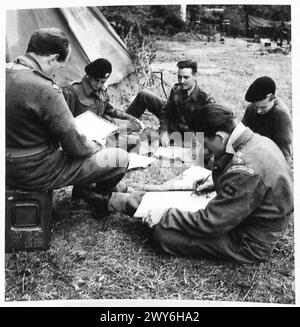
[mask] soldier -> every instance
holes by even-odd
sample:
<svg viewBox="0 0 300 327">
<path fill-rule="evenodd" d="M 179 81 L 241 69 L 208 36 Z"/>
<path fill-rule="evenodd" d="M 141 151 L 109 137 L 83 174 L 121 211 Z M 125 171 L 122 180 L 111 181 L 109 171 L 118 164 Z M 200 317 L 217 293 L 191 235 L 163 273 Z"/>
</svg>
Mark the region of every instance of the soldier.
<svg viewBox="0 0 300 327">
<path fill-rule="evenodd" d="M 162 216 L 152 209 L 144 220 L 151 226 L 158 221 L 154 228 L 154 241 L 162 251 L 172 255 L 185 256 L 208 257 L 246 262 L 259 262 L 267 259 L 271 256 L 272 251 L 288 225 L 293 208 L 293 183 L 291 173 L 283 155 L 274 142 L 270 139 L 253 132 L 235 119 L 232 110 L 218 104 L 209 104 L 197 109 L 192 114 L 193 119 L 188 126 L 195 132 L 204 132 L 205 145 L 214 153 L 215 158 L 212 174 L 213 181 L 217 195 L 208 204 L 205 209 L 194 212 L 185 212 L 172 208 L 168 209 Z M 207 184 L 200 187 L 198 191 L 206 188 Z"/>
<path fill-rule="evenodd" d="M 106 58 L 99 58 L 85 66 L 86 75 L 79 81 L 75 81 L 69 86 L 63 89 L 64 95 L 71 111 L 75 117 L 84 112 L 89 110 L 111 122 L 120 126 L 120 132 L 117 141 L 114 137 L 108 140 L 108 146 L 115 146 L 117 145 L 129 151 L 138 146 L 139 142 L 139 133 L 142 127 L 141 122 L 135 117 L 113 107 L 110 101 L 105 84 L 112 71 L 112 65 Z"/>
<path fill-rule="evenodd" d="M 52 77 L 59 69 L 63 69 L 70 56 L 71 50 L 69 42 L 63 32 L 56 28 L 46 28 L 35 31 L 31 36 L 25 55 L 19 57 L 13 62 L 8 63 L 6 69 L 6 184 L 12 187 L 28 190 L 50 190 L 59 188 L 69 185 L 78 185 L 76 197 L 80 197 L 97 207 L 99 215 L 115 210 L 128 214 L 133 214 L 138 204 L 136 199 L 127 193 L 123 194 L 111 191 L 123 177 L 126 172 L 128 164 L 128 156 L 126 151 L 114 148 L 104 149 L 97 143 L 88 139 L 77 131 L 74 118 L 66 103 L 61 90 Z M 93 183 L 97 183 L 97 192 L 88 186 Z"/>
<path fill-rule="evenodd" d="M 162 146 L 168 146 L 170 139 L 170 135 L 175 132 L 180 132 L 183 138 L 185 132 L 191 132 L 191 131 L 186 121 L 190 119 L 190 114 L 196 109 L 206 104 L 215 102 L 214 98 L 199 88 L 196 78 L 197 74 L 197 62 L 190 60 L 182 60 L 177 63 L 178 71 L 178 83 L 174 85 L 171 91 L 167 102 L 161 98 L 147 90 L 144 90 L 139 93 L 127 109 L 126 112 L 138 118 L 148 109 L 152 113 L 159 119 L 160 123 L 159 129 L 161 142 Z"/>
<path fill-rule="evenodd" d="M 275 82 L 269 77 L 264 76 L 255 80 L 248 89 L 245 96 L 245 100 L 252 103 L 247 107 L 242 120 L 243 123 L 255 132 L 267 137 L 273 140 L 281 150 L 285 157 L 288 163 L 292 163 L 292 152 L 291 148 L 292 140 L 292 124 L 290 112 L 288 107 L 282 100 L 275 96 L 276 86 Z"/>
</svg>

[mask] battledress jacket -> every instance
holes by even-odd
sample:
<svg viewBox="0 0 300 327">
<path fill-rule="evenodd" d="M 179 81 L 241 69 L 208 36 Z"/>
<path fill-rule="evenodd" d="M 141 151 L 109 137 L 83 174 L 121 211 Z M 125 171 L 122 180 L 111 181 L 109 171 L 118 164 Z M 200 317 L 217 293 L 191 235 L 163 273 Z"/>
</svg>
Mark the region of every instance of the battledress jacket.
<svg viewBox="0 0 300 327">
<path fill-rule="evenodd" d="M 275 245 L 286 228 L 293 210 L 293 183 L 291 173 L 283 155 L 275 143 L 269 139 L 253 132 L 240 123 L 239 130 L 243 130 L 232 145 L 232 151 L 214 162 L 213 179 L 217 195 L 208 204 L 205 209 L 194 212 L 185 212 L 172 208 L 168 210 L 160 220 L 159 225 L 164 229 L 177 230 L 195 239 L 206 239 L 206 243 L 224 235 L 229 240 L 228 253 L 226 249 L 216 250 L 218 257 L 221 252 L 224 259 L 235 259 L 240 261 L 255 262 L 266 259 L 270 256 Z"/>
<path fill-rule="evenodd" d="M 280 99 L 276 98 L 274 102 L 274 106 L 271 110 L 264 114 L 259 114 L 253 104 L 250 104 L 246 109 L 242 122 L 252 130 L 257 133 L 270 138 L 276 143 L 283 153 L 288 163 L 291 159 L 292 153 L 291 147 L 292 141 L 292 122 L 290 112 L 288 108 L 284 102 Z"/>
<path fill-rule="evenodd" d="M 20 57 L 13 63 L 8 63 L 6 69 L 6 183 L 11 186 L 31 190 L 41 190 L 52 189 L 55 181 L 64 177 L 66 185 L 77 174 L 84 159 L 99 150 L 98 146 L 77 131 L 74 118 L 66 103 L 61 90 L 53 79 L 43 73 L 38 63 L 29 55 Z"/>
<path fill-rule="evenodd" d="M 135 119 L 130 115 L 125 113 L 113 107 L 114 106 L 110 103 L 110 99 L 107 90 L 102 88 L 97 92 L 93 90 L 86 76 L 85 76 L 79 81 L 75 81 L 69 86 L 63 88 L 63 92 L 66 100 L 71 111 L 75 117 L 88 110 L 92 111 L 97 115 L 102 117 L 112 122 L 113 122 L 113 118 L 122 119 Z"/>
<path fill-rule="evenodd" d="M 160 131 L 162 132 L 167 131 L 171 133 L 175 131 L 179 131 L 183 132 L 190 131 L 187 124 L 190 114 L 191 113 L 198 108 L 210 103 L 215 103 L 215 99 L 210 95 L 200 89 L 197 81 L 195 87 L 190 95 L 186 95 L 186 91 L 182 89 L 179 83 L 176 83 L 172 88 L 168 100 L 162 107 L 159 118 L 160 122 Z"/>
</svg>

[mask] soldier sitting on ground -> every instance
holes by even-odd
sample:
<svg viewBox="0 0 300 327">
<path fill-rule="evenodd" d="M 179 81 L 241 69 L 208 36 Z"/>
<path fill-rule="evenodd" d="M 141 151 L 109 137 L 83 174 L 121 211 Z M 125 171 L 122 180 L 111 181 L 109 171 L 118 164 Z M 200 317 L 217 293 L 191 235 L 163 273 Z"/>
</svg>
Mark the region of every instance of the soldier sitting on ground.
<svg viewBox="0 0 300 327">
<path fill-rule="evenodd" d="M 212 172 L 213 183 L 217 194 L 207 205 L 205 209 L 194 212 L 183 211 L 173 208 L 168 209 L 162 214 L 153 208 L 144 219 L 150 226 L 154 226 L 153 236 L 154 242 L 160 250 L 168 254 L 178 256 L 211 257 L 221 259 L 252 263 L 258 262 L 269 259 L 276 244 L 287 227 L 293 210 L 293 186 L 292 175 L 283 155 L 274 142 L 268 138 L 255 133 L 234 118 L 232 110 L 218 104 L 209 104 L 194 110 L 189 126 L 195 132 L 204 132 L 204 143 L 214 154 L 214 166 Z M 203 184 L 197 191 L 203 190 L 211 185 L 212 181 Z"/>
</svg>

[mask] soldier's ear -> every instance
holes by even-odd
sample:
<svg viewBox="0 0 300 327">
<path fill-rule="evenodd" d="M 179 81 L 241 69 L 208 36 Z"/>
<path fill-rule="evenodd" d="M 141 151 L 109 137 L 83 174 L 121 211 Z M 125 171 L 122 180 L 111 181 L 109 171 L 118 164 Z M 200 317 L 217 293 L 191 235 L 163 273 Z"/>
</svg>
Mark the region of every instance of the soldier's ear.
<svg viewBox="0 0 300 327">
<path fill-rule="evenodd" d="M 49 63 L 51 63 L 57 60 L 59 56 L 59 54 L 51 54 L 49 57 Z"/>
<path fill-rule="evenodd" d="M 220 137 L 218 138 L 220 139 L 222 144 L 224 144 L 227 140 L 229 136 L 229 134 L 224 131 L 219 131 L 215 133 L 216 137 Z"/>
</svg>

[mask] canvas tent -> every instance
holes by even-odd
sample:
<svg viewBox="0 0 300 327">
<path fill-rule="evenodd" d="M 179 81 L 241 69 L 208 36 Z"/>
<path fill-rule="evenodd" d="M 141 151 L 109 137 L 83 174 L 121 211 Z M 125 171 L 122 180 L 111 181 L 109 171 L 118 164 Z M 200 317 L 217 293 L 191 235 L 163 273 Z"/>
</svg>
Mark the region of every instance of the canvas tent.
<svg viewBox="0 0 300 327">
<path fill-rule="evenodd" d="M 84 68 L 86 64 L 100 57 L 108 58 L 112 64 L 113 70 L 107 84 L 115 84 L 119 83 L 127 76 L 135 70 L 130 55 L 122 41 L 105 18 L 97 7 L 75 7 L 73 8 L 58 8 L 6 10 L 6 60 L 10 61 L 14 59 L 18 56 L 24 54 L 31 34 L 36 29 L 47 27 L 57 27 L 64 31 L 71 43 L 72 51 L 70 60 L 66 68 L 56 77 L 57 81 L 63 85 L 70 81 L 77 80 L 83 76 L 84 72 Z"/>
<path fill-rule="evenodd" d="M 248 15 L 248 24 L 249 30 L 253 33 L 257 34 L 260 36 L 268 37 L 272 39 L 277 40 L 282 34 L 283 36 L 282 31 L 285 30 L 285 37 L 289 39 L 290 41 L 291 26 L 291 22 L 289 21 L 274 21 L 251 15 Z M 282 25 L 283 23 L 284 27 L 282 29 Z"/>
</svg>

